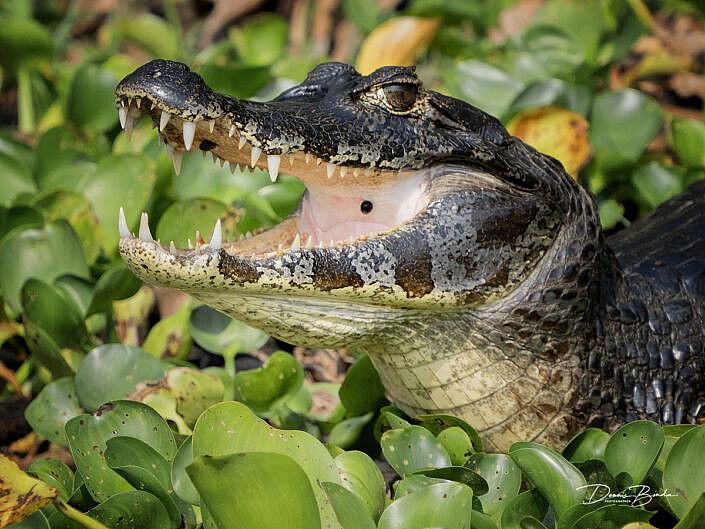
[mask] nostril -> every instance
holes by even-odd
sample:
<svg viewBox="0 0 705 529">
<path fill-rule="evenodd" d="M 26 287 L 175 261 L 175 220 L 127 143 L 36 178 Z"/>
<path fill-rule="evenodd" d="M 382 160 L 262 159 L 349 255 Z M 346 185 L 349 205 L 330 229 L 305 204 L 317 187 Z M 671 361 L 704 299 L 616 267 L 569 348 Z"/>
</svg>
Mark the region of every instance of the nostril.
<svg viewBox="0 0 705 529">
<path fill-rule="evenodd" d="M 366 200 L 361 203 L 360 208 L 360 209 L 363 214 L 367 214 L 371 212 L 373 208 L 373 203 L 367 200 Z"/>
</svg>

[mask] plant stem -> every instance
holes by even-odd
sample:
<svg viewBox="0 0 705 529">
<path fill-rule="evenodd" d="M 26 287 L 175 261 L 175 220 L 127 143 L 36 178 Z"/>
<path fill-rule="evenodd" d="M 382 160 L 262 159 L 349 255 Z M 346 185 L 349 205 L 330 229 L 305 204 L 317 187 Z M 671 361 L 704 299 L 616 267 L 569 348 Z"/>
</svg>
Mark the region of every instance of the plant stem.
<svg viewBox="0 0 705 529">
<path fill-rule="evenodd" d="M 657 28 L 656 22 L 654 20 L 648 8 L 642 0 L 627 0 L 627 1 L 637 16 L 644 26 L 650 30 L 651 32 L 655 32 Z"/>
<path fill-rule="evenodd" d="M 17 95 L 18 127 L 21 133 L 30 134 L 34 129 L 34 112 L 32 96 L 30 72 L 27 67 L 20 67 L 17 72 L 17 87 L 18 91 Z"/>
<path fill-rule="evenodd" d="M 89 529 L 109 529 L 97 520 L 83 513 L 69 505 L 62 500 L 58 498 L 54 501 L 55 505 L 64 515 Z"/>
</svg>

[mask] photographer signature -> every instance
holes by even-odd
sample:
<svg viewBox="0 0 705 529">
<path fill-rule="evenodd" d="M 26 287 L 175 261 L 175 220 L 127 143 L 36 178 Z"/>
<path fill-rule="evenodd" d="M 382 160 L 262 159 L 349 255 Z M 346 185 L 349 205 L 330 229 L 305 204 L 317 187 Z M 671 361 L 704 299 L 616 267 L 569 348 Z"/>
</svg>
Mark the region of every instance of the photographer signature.
<svg viewBox="0 0 705 529">
<path fill-rule="evenodd" d="M 583 501 L 584 504 L 593 504 L 602 501 L 609 503 L 622 503 L 634 506 L 640 506 L 649 503 L 653 498 L 660 497 L 675 497 L 679 494 L 671 493 L 666 489 L 662 492 L 651 492 L 650 486 L 641 484 L 630 486 L 620 492 L 612 492 L 610 486 L 603 484 L 589 484 L 583 486 L 577 487 L 576 490 L 580 490 L 587 489 L 588 495 Z"/>
</svg>

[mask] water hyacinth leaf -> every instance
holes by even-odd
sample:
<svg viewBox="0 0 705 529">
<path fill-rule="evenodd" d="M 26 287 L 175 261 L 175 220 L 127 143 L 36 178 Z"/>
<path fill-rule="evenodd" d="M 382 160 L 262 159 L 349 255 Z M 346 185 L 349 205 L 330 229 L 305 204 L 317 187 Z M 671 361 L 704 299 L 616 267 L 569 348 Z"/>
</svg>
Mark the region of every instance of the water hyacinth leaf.
<svg viewBox="0 0 705 529">
<path fill-rule="evenodd" d="M 613 168 L 623 166 L 634 162 L 641 156 L 649 142 L 660 128 L 663 118 L 659 105 L 649 97 L 640 92 L 630 89 L 624 89 L 618 91 L 601 93 L 594 99 L 590 122 L 590 142 L 600 166 Z"/>
<path fill-rule="evenodd" d="M 26 518 L 19 522 L 14 523 L 11 527 L 11 529 L 51 529 L 48 522 L 47 518 L 41 510 L 35 512 Z"/>
<path fill-rule="evenodd" d="M 656 161 L 652 161 L 647 164 L 640 167 L 632 174 L 632 182 L 639 192 L 639 196 L 644 200 L 649 207 L 654 208 L 666 200 L 680 193 L 683 189 L 684 171 L 679 167 L 667 166 Z"/>
<path fill-rule="evenodd" d="M 128 270 L 122 261 L 115 264 L 105 271 L 98 280 L 93 291 L 93 297 L 87 312 L 88 315 L 100 312 L 108 311 L 113 301 L 126 299 L 131 297 L 136 294 L 142 285 L 142 282 Z"/>
<path fill-rule="evenodd" d="M 502 511 L 500 527 L 503 529 L 521 529 L 521 521 L 527 517 L 531 517 L 542 520 L 548 508 L 548 502 L 537 489 L 532 489 L 524 492 L 509 500 Z"/>
<path fill-rule="evenodd" d="M 40 229 L 45 223 L 45 218 L 43 213 L 37 208 L 29 206 L 20 205 L 7 208 L 0 206 L 0 239 L 13 231 L 20 231 L 24 229 Z M 3 154 L 0 151 L 0 156 Z"/>
<path fill-rule="evenodd" d="M 32 177 L 31 170 L 19 161 L 7 155 L 6 153 L 0 152 L 0 170 L 3 175 L 3 193 L 0 197 L 0 204 L 8 206 L 12 204 L 16 197 L 22 195 L 36 192 L 36 185 Z"/>
<path fill-rule="evenodd" d="M 614 227 L 618 222 L 623 220 L 625 211 L 623 206 L 620 203 L 613 199 L 600 200 L 598 204 L 598 213 L 603 229 L 608 229 Z"/>
<path fill-rule="evenodd" d="M 428 477 L 463 483 L 472 489 L 475 496 L 487 493 L 489 489 L 487 481 L 484 478 L 468 468 L 461 466 L 448 466 L 448 467 L 428 469 L 422 469 L 415 472 L 415 474 L 424 475 Z"/>
<path fill-rule="evenodd" d="M 484 494 L 474 491 L 482 504 L 483 512 L 488 515 L 494 520 L 499 522 L 504 507 L 515 497 L 519 494 L 522 478 L 520 469 L 507 454 L 493 454 L 477 453 L 472 455 L 465 465 L 485 480 L 488 486 L 488 492 Z"/>
<path fill-rule="evenodd" d="M 293 529 L 315 529 L 321 527 L 316 498 L 308 478 L 299 465 L 290 457 L 280 453 L 266 452 L 249 452 L 218 456 L 199 456 L 187 467 L 187 471 L 209 512 L 219 527 L 250 529 L 281 527 Z"/>
<path fill-rule="evenodd" d="M 678 524 L 673 529 L 697 529 L 702 527 L 705 522 L 705 492 L 703 492 L 689 510 L 685 516 L 681 518 Z"/>
<path fill-rule="evenodd" d="M 95 172 L 80 182 L 76 190 L 83 194 L 90 202 L 103 230 L 102 247 L 107 255 L 111 256 L 115 253 L 119 241 L 118 214 L 120 207 L 124 208 L 128 226 L 135 226 L 151 195 L 156 178 L 155 165 L 146 155 L 125 153 L 105 157 L 98 163 Z"/>
<path fill-rule="evenodd" d="M 499 529 L 497 524 L 491 517 L 484 513 L 473 509 L 472 516 L 471 525 L 471 529 Z"/>
<path fill-rule="evenodd" d="M 95 519 L 106 526 L 115 529 L 171 529 L 171 521 L 165 508 L 159 499 L 148 492 L 133 490 L 115 494 L 86 513 L 90 517 Z M 49 520 L 52 529 L 84 529 L 83 525 L 66 517 L 62 514 L 57 512 L 52 515 Z"/>
<path fill-rule="evenodd" d="M 342 484 L 341 477 L 333 459 L 324 446 L 315 438 L 306 432 L 289 430 L 277 430 L 258 417 L 245 405 L 239 402 L 230 401 L 216 404 L 205 411 L 199 418 L 194 428 L 193 441 L 193 458 L 203 455 L 219 456 L 242 452 L 273 452 L 287 455 L 302 468 L 308 479 L 318 503 L 321 520 L 334 519 L 332 507 L 326 503 L 325 495 L 318 485 L 318 481 L 327 481 Z"/>
<path fill-rule="evenodd" d="M 12 523 L 20 521 L 52 502 L 59 494 L 58 490 L 41 481 L 30 476 L 24 472 L 12 461 L 4 456 L 0 455 L 0 495 L 0 528 Z"/>
<path fill-rule="evenodd" d="M 41 480 L 48 485 L 57 489 L 61 498 L 66 501 L 69 499 L 73 491 L 73 483 L 74 479 L 73 472 L 64 462 L 57 459 L 50 459 L 40 458 L 33 463 L 28 470 L 29 474 Z"/>
<path fill-rule="evenodd" d="M 677 496 L 670 496 L 666 498 L 667 503 L 678 518 L 683 518 L 698 498 L 705 490 L 705 460 L 702 456 L 705 451 L 705 426 L 700 425 L 683 434 L 675 443 L 668 456 L 663 476 L 663 487 L 670 492 L 675 492 Z"/>
<path fill-rule="evenodd" d="M 161 362 L 138 347 L 120 344 L 106 344 L 95 348 L 86 356 L 76 373 L 75 381 L 76 393 L 83 408 L 90 411 L 98 409 L 103 403 L 124 397 L 133 391 L 138 382 L 158 380 L 165 375 L 164 369 Z"/>
<path fill-rule="evenodd" d="M 627 505 L 609 504 L 601 507 L 585 515 L 577 520 L 571 527 L 573 529 L 593 529 L 597 527 L 601 529 L 622 529 L 625 524 L 632 522 L 648 522 L 650 518 L 654 515 L 654 512 L 641 509 Z"/>
<path fill-rule="evenodd" d="M 368 355 L 363 355 L 347 371 L 339 392 L 341 401 L 350 415 L 355 416 L 363 415 L 370 411 L 374 411 L 385 398 L 385 390 L 378 373 Z"/>
<path fill-rule="evenodd" d="M 449 482 L 434 484 L 396 500 L 383 512 L 378 525 L 378 529 L 422 529 L 432 527 L 450 527 L 462 529 L 469 529 L 471 525 L 472 501 L 473 494 L 471 488 L 459 483 Z"/>
<path fill-rule="evenodd" d="M 200 505 L 200 498 L 185 468 L 193 462 L 192 443 L 192 436 L 188 436 L 179 447 L 173 462 L 171 470 L 171 478 L 174 490 L 181 500 L 193 505 Z"/>
<path fill-rule="evenodd" d="M 387 406 L 381 409 L 381 414 L 387 422 L 389 427 L 393 429 L 402 429 L 407 427 L 412 424 L 405 419 L 406 415 L 400 410 L 392 406 Z"/>
<path fill-rule="evenodd" d="M 442 444 L 448 453 L 451 459 L 451 463 L 456 466 L 462 466 L 474 452 L 472 442 L 466 432 L 462 429 L 458 427 L 451 427 L 441 431 L 437 436 L 438 441 Z"/>
<path fill-rule="evenodd" d="M 631 483 L 627 483 L 623 486 L 640 484 L 647 474 L 658 456 L 664 441 L 664 433 L 659 425 L 650 421 L 635 421 L 625 425 L 612 434 L 605 447 L 604 460 L 609 472 L 616 478 L 622 473 L 627 473 L 631 478 Z"/>
<path fill-rule="evenodd" d="M 382 436 L 380 442 L 385 458 L 399 475 L 403 477 L 422 469 L 447 467 L 451 464 L 449 455 L 433 434 L 423 427 L 415 425 L 411 425 L 401 429 L 387 430 Z"/>
<path fill-rule="evenodd" d="M 93 295 L 94 282 L 88 280 L 70 275 L 65 275 L 54 280 L 53 286 L 57 288 L 67 299 L 72 299 L 75 304 L 79 307 L 81 313 L 85 318 Z"/>
<path fill-rule="evenodd" d="M 394 499 L 396 500 L 403 497 L 434 484 L 451 482 L 448 480 L 429 477 L 422 474 L 413 474 L 394 483 Z"/>
<path fill-rule="evenodd" d="M 66 102 L 66 118 L 78 127 L 84 129 L 91 129 L 103 132 L 114 126 L 117 120 L 117 115 L 114 108 L 113 92 L 119 80 L 111 71 L 93 64 L 84 64 L 75 71 L 68 94 Z"/>
<path fill-rule="evenodd" d="M 416 415 L 416 420 L 419 421 L 420 425 L 426 428 L 435 435 L 439 435 L 444 430 L 453 427 L 458 427 L 467 433 L 472 443 L 474 451 L 483 452 L 484 448 L 481 438 L 475 429 L 462 419 L 451 415 L 441 414 Z"/>
<path fill-rule="evenodd" d="M 268 334 L 248 326 L 204 305 L 192 311 L 190 318 L 191 333 L 195 341 L 202 347 L 212 353 L 223 354 L 226 350 L 234 353 L 251 351 L 259 348 L 268 340 Z"/>
<path fill-rule="evenodd" d="M 269 65 L 279 58 L 284 51 L 288 38 L 288 22 L 280 16 L 273 14 L 263 14 L 249 19 L 240 27 L 232 27 L 228 36 L 243 61 L 253 66 L 264 66 Z"/>
<path fill-rule="evenodd" d="M 584 477 L 576 467 L 556 452 L 542 445 L 531 442 L 517 442 L 510 447 L 509 454 L 522 471 L 524 475 L 548 501 L 558 518 L 570 507 L 582 501 L 586 493 L 584 488 L 586 481 Z"/>
<path fill-rule="evenodd" d="M 80 241 L 72 227 L 64 220 L 58 220 L 39 229 L 33 229 L 12 233 L 0 243 L 0 260 L 3 264 L 3 272 L 0 276 L 0 290 L 8 304 L 15 310 L 20 310 L 20 289 L 27 279 L 34 278 L 50 283 L 59 276 L 69 274 L 84 278 L 89 278 L 89 272 Z"/>
<path fill-rule="evenodd" d="M 175 313 L 165 318 L 163 318 L 153 326 L 152 326 L 143 343 L 143 348 L 154 357 L 161 359 L 170 359 L 185 360 L 192 346 L 193 341 L 191 336 L 189 322 L 191 312 L 190 303 L 186 303 Z"/>
<path fill-rule="evenodd" d="M 341 524 L 343 529 L 375 529 L 376 525 L 366 508 L 361 499 L 352 492 L 339 484 L 327 482 L 322 482 L 321 486 L 334 509 L 337 519 Z"/>
<path fill-rule="evenodd" d="M 150 13 L 145 13 L 137 16 L 121 17 L 117 22 L 117 28 L 123 39 L 130 41 L 146 51 L 149 55 L 166 59 L 175 59 L 178 55 L 180 40 L 179 30 L 162 18 Z"/>
<path fill-rule="evenodd" d="M 671 144 L 679 158 L 684 164 L 694 166 L 700 166 L 705 165 L 705 124 L 701 121 L 676 117 L 671 121 Z"/>
<path fill-rule="evenodd" d="M 687 424 L 682 424 L 678 425 L 668 425 L 662 427 L 665 436 L 663 445 L 656 460 L 652 466 L 648 477 L 655 483 L 659 490 L 663 489 L 663 484 L 662 480 L 668 456 L 672 448 L 678 440 L 687 432 L 696 427 L 695 425 Z"/>
<path fill-rule="evenodd" d="M 619 489 L 617 481 L 611 474 L 602 460 L 593 459 L 578 463 L 574 463 L 585 477 L 588 485 L 599 485 L 599 487 L 587 487 L 587 496 L 586 501 L 590 501 L 591 497 L 599 498 L 606 489 L 615 490 Z"/>
<path fill-rule="evenodd" d="M 50 334 L 30 320 L 24 320 L 24 338 L 35 360 L 42 366 L 48 369 L 54 377 L 59 378 L 73 375 L 78 363 L 70 362 L 72 356 L 69 349 L 61 350 Z"/>
<path fill-rule="evenodd" d="M 360 436 L 364 428 L 374 416 L 373 412 L 369 412 L 362 416 L 345 419 L 334 426 L 329 435 L 328 442 L 341 448 L 346 449 L 353 445 Z"/>
<path fill-rule="evenodd" d="M 71 453 L 78 470 L 85 480 L 85 484 L 92 497 L 98 502 L 103 502 L 112 495 L 134 489 L 127 481 L 107 466 L 104 455 L 107 440 L 119 436 L 134 437 L 143 441 L 159 453 L 168 461 L 172 460 L 176 452 L 176 444 L 168 424 L 160 415 L 147 405 L 137 402 L 124 400 L 107 403 L 93 414 L 82 414 L 70 420 L 65 426 Z"/>
<path fill-rule="evenodd" d="M 161 216 L 157 225 L 155 237 L 165 242 L 174 241 L 176 248 L 186 248 L 188 239 L 194 240 L 195 230 L 199 230 L 204 238 L 208 240 L 216 221 L 220 218 L 223 234 L 223 240 L 230 240 L 235 236 L 238 217 L 236 210 L 230 209 L 220 201 L 209 199 L 192 199 L 184 201 L 177 201 L 171 204 Z"/>
<path fill-rule="evenodd" d="M 603 459 L 605 447 L 610 438 L 609 434 L 597 428 L 587 428 L 574 436 L 567 444 L 561 454 L 572 463 L 577 463 L 584 462 L 591 459 Z"/>
<path fill-rule="evenodd" d="M 65 423 L 69 420 L 82 412 L 75 391 L 72 377 L 65 377 L 52 382 L 44 387 L 28 406 L 25 411 L 25 417 L 27 421 L 34 430 L 50 441 L 63 446 L 67 445 L 66 435 L 64 429 Z"/>
<path fill-rule="evenodd" d="M 274 408 L 283 403 L 297 392 L 303 383 L 304 375 L 303 369 L 295 358 L 290 354 L 283 351 L 276 351 L 261 368 L 235 373 L 235 391 L 237 400 L 246 404 L 255 411 L 263 412 Z"/>
<path fill-rule="evenodd" d="M 365 509 L 375 521 L 379 519 L 385 505 L 385 481 L 380 469 L 368 455 L 359 451 L 348 451 L 337 456 L 334 461 L 339 471 L 343 486 L 355 494 L 363 502 Z"/>
</svg>

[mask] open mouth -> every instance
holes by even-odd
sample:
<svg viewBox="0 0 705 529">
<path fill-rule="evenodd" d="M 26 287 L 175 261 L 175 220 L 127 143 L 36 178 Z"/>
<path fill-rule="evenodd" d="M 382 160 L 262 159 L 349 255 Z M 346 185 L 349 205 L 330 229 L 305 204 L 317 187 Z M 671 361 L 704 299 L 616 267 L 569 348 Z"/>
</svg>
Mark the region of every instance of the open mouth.
<svg viewBox="0 0 705 529">
<path fill-rule="evenodd" d="M 210 152 L 214 163 L 229 164 L 232 173 L 241 165 L 266 169 L 274 183 L 280 172 L 292 175 L 305 183 L 306 191 L 297 210 L 279 224 L 270 229 L 240 236 L 238 241 L 224 241 L 218 220 L 208 243 L 197 233 L 194 241 L 185 249 L 159 243 L 164 251 L 177 255 L 207 246 L 213 250 L 223 249 L 233 256 L 261 258 L 307 248 L 347 245 L 383 235 L 411 219 L 429 204 L 429 170 L 395 170 L 342 162 L 332 157 L 320 157 L 293 141 L 263 141 L 256 136 L 249 126 L 232 113 L 218 109 L 198 115 L 188 114 L 170 104 L 168 97 L 145 91 L 139 94 L 122 94 L 118 86 L 116 102 L 121 123 L 129 139 L 136 120 L 145 115 L 150 116 L 178 175 L 184 153 L 200 150 L 205 155 Z M 142 214 L 138 237 L 145 241 L 152 241 L 146 214 Z M 121 238 L 132 237 L 121 209 L 119 226 Z"/>
</svg>

